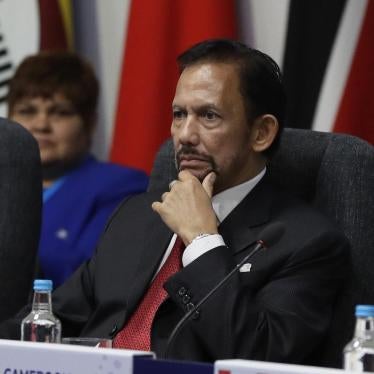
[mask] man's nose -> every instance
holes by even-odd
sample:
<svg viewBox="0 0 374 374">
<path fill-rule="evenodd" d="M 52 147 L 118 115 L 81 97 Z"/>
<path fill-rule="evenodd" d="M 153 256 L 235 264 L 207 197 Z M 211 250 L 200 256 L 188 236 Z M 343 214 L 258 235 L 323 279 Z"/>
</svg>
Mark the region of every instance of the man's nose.
<svg viewBox="0 0 374 374">
<path fill-rule="evenodd" d="M 198 122 L 195 116 L 193 115 L 187 115 L 187 116 L 185 120 L 181 126 L 179 137 L 180 142 L 183 144 L 190 144 L 194 145 L 198 144 L 199 140 L 199 127 Z"/>
</svg>

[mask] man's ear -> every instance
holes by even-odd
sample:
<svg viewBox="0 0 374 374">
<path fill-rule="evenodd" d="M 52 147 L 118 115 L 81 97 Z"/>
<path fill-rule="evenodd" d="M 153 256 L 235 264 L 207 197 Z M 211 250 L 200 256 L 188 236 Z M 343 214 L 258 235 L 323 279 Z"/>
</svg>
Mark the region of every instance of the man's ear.
<svg viewBox="0 0 374 374">
<path fill-rule="evenodd" d="M 252 125 L 252 135 L 251 133 L 252 141 L 252 149 L 256 152 L 262 152 L 269 148 L 273 142 L 277 134 L 279 129 L 279 125 L 278 121 L 275 116 L 270 114 L 266 114 L 260 116 L 255 119 Z"/>
</svg>

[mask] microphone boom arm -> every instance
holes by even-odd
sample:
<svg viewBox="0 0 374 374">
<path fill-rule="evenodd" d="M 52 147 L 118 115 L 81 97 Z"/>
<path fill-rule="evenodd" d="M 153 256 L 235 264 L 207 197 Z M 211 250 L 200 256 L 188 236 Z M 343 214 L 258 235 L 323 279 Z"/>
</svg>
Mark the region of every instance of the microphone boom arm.
<svg viewBox="0 0 374 374">
<path fill-rule="evenodd" d="M 261 249 L 265 248 L 264 241 L 259 240 L 256 245 L 254 249 L 241 260 L 228 274 L 207 293 L 194 307 L 187 312 L 174 328 L 167 341 L 165 350 L 163 358 L 168 358 L 169 352 L 171 345 L 185 324 L 194 313 L 225 283 L 237 272 L 238 272 L 243 265 L 255 254 Z"/>
<path fill-rule="evenodd" d="M 184 315 L 172 331 L 167 341 L 163 356 L 163 358 L 167 358 L 169 355 L 170 348 L 173 342 L 178 335 L 185 324 L 194 313 L 214 294 L 220 289 L 222 285 L 226 283 L 249 259 L 261 249 L 270 247 L 280 239 L 284 233 L 285 227 L 282 222 L 273 222 L 264 229 L 263 229 L 259 235 L 260 239 L 256 241 L 256 245 L 253 250 L 248 253 L 230 272 L 207 293 L 195 306 Z"/>
</svg>

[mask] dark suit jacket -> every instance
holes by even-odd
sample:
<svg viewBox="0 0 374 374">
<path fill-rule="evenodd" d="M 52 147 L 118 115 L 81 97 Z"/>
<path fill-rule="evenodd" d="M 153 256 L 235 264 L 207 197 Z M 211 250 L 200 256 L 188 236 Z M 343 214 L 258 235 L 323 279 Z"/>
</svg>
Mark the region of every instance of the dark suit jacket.
<svg viewBox="0 0 374 374">
<path fill-rule="evenodd" d="M 251 271 L 238 273 L 208 302 L 201 308 L 199 317 L 188 322 L 177 337 L 170 351 L 172 358 L 209 361 L 235 357 L 293 363 L 315 363 L 314 358 L 329 326 L 334 298 L 346 272 L 347 264 L 347 241 L 325 218 L 299 201 L 272 187 L 265 177 L 220 225 L 219 229 L 227 245 L 213 249 L 194 261 L 168 280 L 165 286 L 170 296 L 160 307 L 153 323 L 151 337 L 152 350 L 159 354 L 163 352 L 166 340 L 179 319 L 183 316 L 189 303 L 196 303 L 246 255 L 256 240 L 259 232 L 272 221 L 282 221 L 286 226 L 286 232 L 277 244 L 253 257 Z M 63 336 L 73 335 L 112 337 L 118 332 L 135 309 L 151 280 L 170 240 L 172 234 L 151 207 L 152 202 L 159 199 L 159 195 L 149 193 L 130 198 L 122 204 L 109 223 L 92 260 L 83 266 L 61 287 L 54 292 L 54 310 L 63 323 Z"/>
</svg>

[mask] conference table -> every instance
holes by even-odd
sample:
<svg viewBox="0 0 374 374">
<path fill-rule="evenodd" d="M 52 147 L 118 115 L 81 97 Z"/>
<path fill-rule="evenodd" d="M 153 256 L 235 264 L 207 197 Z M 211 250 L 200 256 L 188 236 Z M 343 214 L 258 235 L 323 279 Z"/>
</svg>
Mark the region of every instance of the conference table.
<svg viewBox="0 0 374 374">
<path fill-rule="evenodd" d="M 214 363 L 204 363 L 158 359 L 152 352 L 143 352 L 139 351 L 60 344 L 54 344 L 5 340 L 0 340 L 0 374 L 348 374 L 353 373 L 347 371 L 318 367 L 274 363 L 246 360 L 221 360 Z"/>
</svg>

